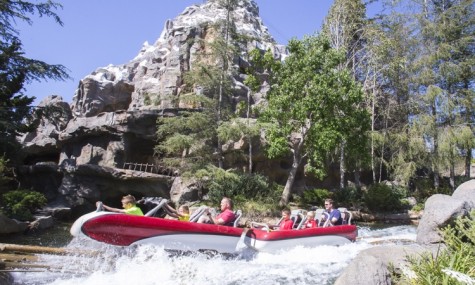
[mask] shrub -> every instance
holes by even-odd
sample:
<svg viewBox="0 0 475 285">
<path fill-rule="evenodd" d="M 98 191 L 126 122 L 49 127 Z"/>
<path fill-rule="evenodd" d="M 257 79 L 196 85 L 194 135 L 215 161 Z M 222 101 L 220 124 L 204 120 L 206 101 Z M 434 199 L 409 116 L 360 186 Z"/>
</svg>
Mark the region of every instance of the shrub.
<svg viewBox="0 0 475 285">
<path fill-rule="evenodd" d="M 348 207 L 355 206 L 359 205 L 362 199 L 361 191 L 353 187 L 344 187 L 346 188 L 335 190 L 333 193 L 333 199 L 338 206 L 344 207 Z"/>
<path fill-rule="evenodd" d="M 303 204 L 314 205 L 320 207 L 324 206 L 324 200 L 331 197 L 332 193 L 329 191 L 325 189 L 308 189 L 310 190 L 305 190 L 301 198 L 301 203 Z"/>
<path fill-rule="evenodd" d="M 366 205 L 370 210 L 375 211 L 390 211 L 399 210 L 403 208 L 401 201 L 406 195 L 406 191 L 402 188 L 388 185 L 384 184 L 374 184 L 369 187 L 368 191 L 364 195 L 364 201 Z"/>
<path fill-rule="evenodd" d="M 231 197 L 235 204 L 242 204 L 248 200 L 255 201 L 261 201 L 267 203 L 276 203 L 280 194 L 277 187 L 269 182 L 266 177 L 259 174 L 236 173 L 217 168 L 213 168 L 211 172 L 208 172 L 208 181 L 204 183 L 204 188 L 208 189 L 208 199 L 214 204 L 219 205 L 222 197 Z"/>
<path fill-rule="evenodd" d="M 32 212 L 37 209 L 47 204 L 47 200 L 44 195 L 38 192 L 33 191 L 19 190 L 13 190 L 15 191 L 10 191 L 2 195 L 2 211 L 9 217 L 25 221 L 32 219 Z"/>
</svg>

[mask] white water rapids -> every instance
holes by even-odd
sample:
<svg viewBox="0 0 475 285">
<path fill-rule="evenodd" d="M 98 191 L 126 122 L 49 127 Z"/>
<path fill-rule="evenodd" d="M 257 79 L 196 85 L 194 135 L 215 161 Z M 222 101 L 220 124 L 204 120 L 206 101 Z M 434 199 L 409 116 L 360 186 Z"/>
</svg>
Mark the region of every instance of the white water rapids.
<svg viewBox="0 0 475 285">
<path fill-rule="evenodd" d="M 66 247 L 73 248 L 99 250 L 104 253 L 96 257 L 76 256 L 61 256 L 41 255 L 42 264 L 50 264 L 52 271 L 40 272 L 13 273 L 15 284 L 36 285 L 50 284 L 57 285 L 92 285 L 100 284 L 129 285 L 134 284 L 147 285 L 158 284 L 162 285 L 169 284 L 177 285 L 188 284 L 217 284 L 221 285 L 256 284 L 260 285 L 275 284 L 333 284 L 335 280 L 344 269 L 359 252 L 365 249 L 383 244 L 407 243 L 416 240 L 416 228 L 412 226 L 396 226 L 382 229 L 372 229 L 364 227 L 359 227 L 359 237 L 357 242 L 337 247 L 331 246 L 319 246 L 310 248 L 296 247 L 291 250 L 273 253 L 258 253 L 244 252 L 238 256 L 226 256 L 201 253 L 191 253 L 183 254 L 171 253 L 159 247 L 147 246 L 142 246 L 131 248 L 122 248 L 104 245 L 97 242 L 81 240 L 76 238 Z"/>
</svg>

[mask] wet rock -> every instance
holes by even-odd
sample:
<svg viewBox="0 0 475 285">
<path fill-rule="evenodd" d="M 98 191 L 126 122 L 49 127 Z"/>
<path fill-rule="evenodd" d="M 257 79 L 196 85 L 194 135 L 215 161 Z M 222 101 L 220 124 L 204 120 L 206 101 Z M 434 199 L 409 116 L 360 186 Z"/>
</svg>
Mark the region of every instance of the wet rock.
<svg viewBox="0 0 475 285">
<path fill-rule="evenodd" d="M 42 230 L 50 228 L 54 226 L 54 220 L 52 216 L 37 216 L 35 221 L 31 222 L 29 226 L 29 231 Z"/>
<path fill-rule="evenodd" d="M 0 213 L 0 234 L 7 234 L 23 232 L 28 228 L 29 223 L 27 222 L 23 222 L 13 219 L 11 219 Z"/>
</svg>

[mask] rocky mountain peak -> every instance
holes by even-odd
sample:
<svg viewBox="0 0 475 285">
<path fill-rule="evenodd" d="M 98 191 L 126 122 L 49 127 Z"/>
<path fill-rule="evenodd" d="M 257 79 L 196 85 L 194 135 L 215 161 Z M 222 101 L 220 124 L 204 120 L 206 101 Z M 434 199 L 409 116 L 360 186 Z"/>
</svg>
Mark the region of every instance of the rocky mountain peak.
<svg viewBox="0 0 475 285">
<path fill-rule="evenodd" d="M 83 117 L 95 116 L 102 112 L 109 112 L 119 110 L 144 110 L 172 108 L 178 107 L 175 102 L 179 102 L 179 98 L 174 100 L 169 99 L 180 95 L 185 87 L 184 74 L 191 69 L 198 55 L 214 38 L 211 27 L 217 23 L 226 19 L 227 11 L 217 0 L 198 5 L 189 6 L 179 15 L 175 19 L 167 21 L 159 38 L 152 46 L 146 41 L 137 56 L 128 63 L 117 66 L 111 65 L 100 68 L 81 80 L 73 98 L 72 109 L 74 116 Z M 245 43 L 240 43 L 240 57 L 235 59 L 233 68 L 239 70 L 240 65 L 246 65 L 246 53 L 255 48 L 274 51 L 277 59 L 285 52 L 285 47 L 277 45 L 259 16 L 259 10 L 257 4 L 252 0 L 241 0 L 232 14 L 232 19 L 239 34 L 246 36 L 249 40 Z M 246 88 L 242 83 L 242 76 L 237 76 L 235 83 L 236 94 L 232 97 L 245 96 Z"/>
</svg>

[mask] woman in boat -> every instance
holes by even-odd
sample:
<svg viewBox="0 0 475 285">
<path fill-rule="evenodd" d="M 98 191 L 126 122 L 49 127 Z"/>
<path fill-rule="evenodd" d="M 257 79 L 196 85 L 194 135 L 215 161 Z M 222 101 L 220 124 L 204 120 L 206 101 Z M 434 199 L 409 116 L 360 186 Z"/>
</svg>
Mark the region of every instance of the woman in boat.
<svg viewBox="0 0 475 285">
<path fill-rule="evenodd" d="M 341 212 L 337 209 L 335 209 L 333 205 L 334 203 L 332 199 L 326 199 L 324 204 L 326 212 L 328 213 L 328 216 L 329 222 L 324 224 L 328 226 L 342 225 L 343 221 L 341 216 Z M 326 219 L 326 215 L 322 215 L 322 220 Z"/>
<path fill-rule="evenodd" d="M 101 201 L 96 202 L 96 207 L 99 207 L 101 203 L 102 203 L 102 207 L 106 210 L 113 212 L 119 213 L 123 213 L 132 215 L 136 215 L 143 216 L 143 213 L 141 209 L 137 206 L 136 205 L 136 201 L 135 197 L 129 194 L 129 195 L 124 196 L 121 201 L 123 209 L 114 208 L 106 205 L 101 202 Z"/>
<path fill-rule="evenodd" d="M 207 223 L 221 225 L 230 225 L 236 218 L 236 217 L 233 210 L 233 204 L 231 199 L 227 197 L 224 197 L 221 201 L 220 208 L 221 206 L 221 213 L 217 215 L 217 216 L 213 218 L 208 208 L 206 209 L 202 215 L 198 220 L 197 222 L 200 223 Z"/>
</svg>

